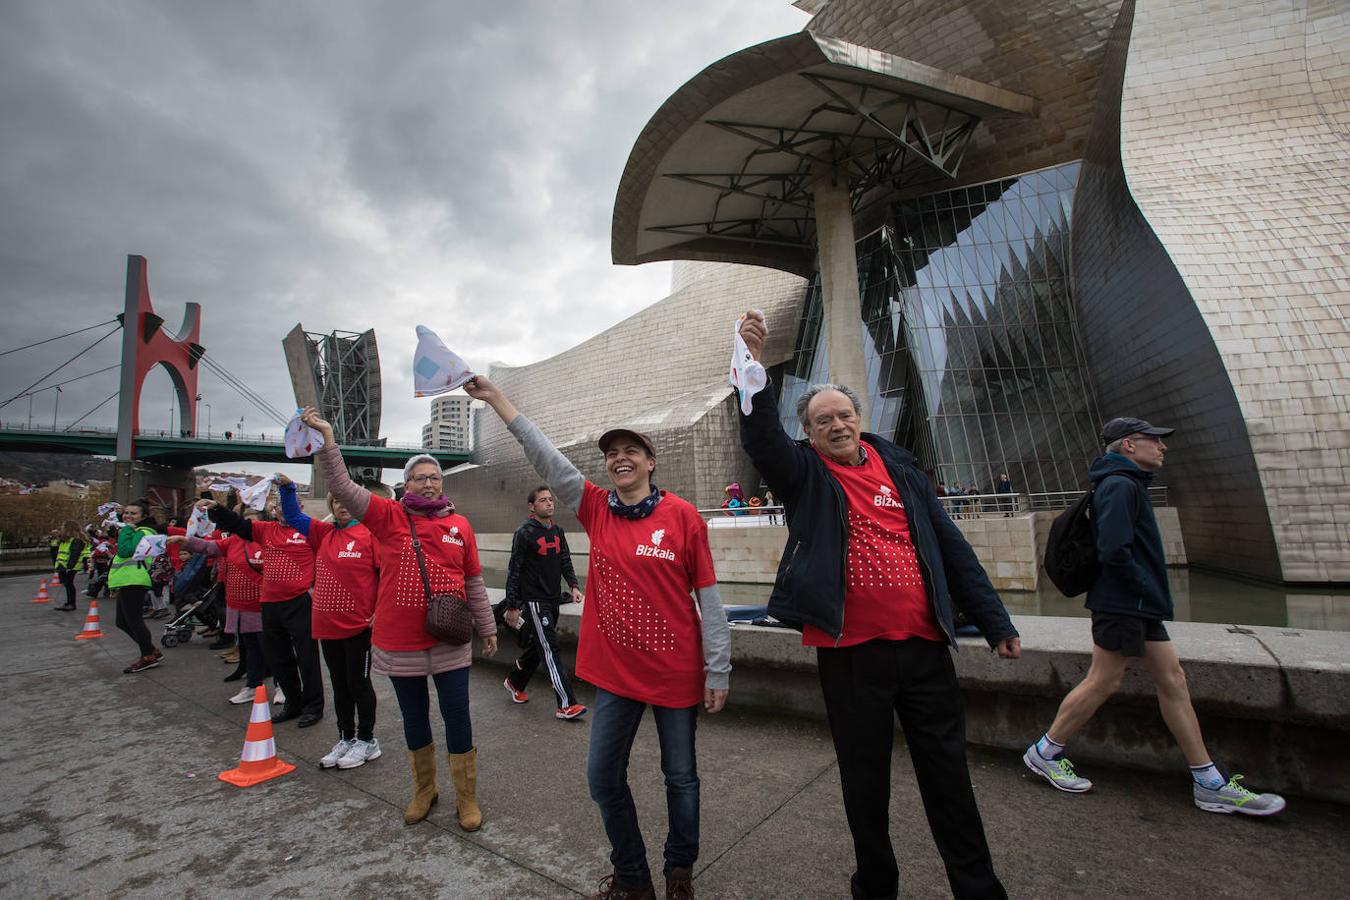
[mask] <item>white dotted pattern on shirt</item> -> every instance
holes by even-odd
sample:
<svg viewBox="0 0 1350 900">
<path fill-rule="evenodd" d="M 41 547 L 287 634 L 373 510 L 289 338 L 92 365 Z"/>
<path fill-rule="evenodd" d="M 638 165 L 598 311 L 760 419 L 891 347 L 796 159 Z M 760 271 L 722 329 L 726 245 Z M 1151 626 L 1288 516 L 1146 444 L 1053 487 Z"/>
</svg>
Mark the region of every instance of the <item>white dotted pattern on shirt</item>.
<svg viewBox="0 0 1350 900">
<path fill-rule="evenodd" d="M 394 577 L 396 586 L 394 604 L 398 606 L 425 609 L 427 605 L 426 592 L 421 579 L 417 558 L 410 535 L 404 539 L 398 559 L 397 573 Z M 423 537 L 422 548 L 432 592 L 437 595 L 452 594 L 461 597 L 465 595 L 464 582 L 461 575 L 438 561 L 434 555 L 428 554 L 428 541 Z"/>
<path fill-rule="evenodd" d="M 922 578 L 913 545 L 907 537 L 898 532 L 887 529 L 873 519 L 859 514 L 849 509 L 849 545 L 846 589 L 870 591 L 882 588 L 923 586 Z M 878 561 L 878 565 L 863 565 L 861 560 Z"/>
<path fill-rule="evenodd" d="M 321 556 L 316 561 L 316 578 L 312 597 L 314 609 L 323 612 L 334 613 L 355 612 L 356 604 L 346 585 Z"/>
<path fill-rule="evenodd" d="M 623 647 L 651 653 L 676 651 L 676 636 L 661 613 L 640 593 L 624 580 L 618 571 L 592 546 L 591 564 L 597 577 L 588 582 L 588 601 L 594 599 L 597 605 L 597 619 L 601 630 L 611 642 Z"/>
<path fill-rule="evenodd" d="M 266 547 L 263 556 L 265 578 L 270 581 L 295 582 L 303 580 L 304 572 L 294 559 L 281 550 L 271 547 Z"/>
</svg>

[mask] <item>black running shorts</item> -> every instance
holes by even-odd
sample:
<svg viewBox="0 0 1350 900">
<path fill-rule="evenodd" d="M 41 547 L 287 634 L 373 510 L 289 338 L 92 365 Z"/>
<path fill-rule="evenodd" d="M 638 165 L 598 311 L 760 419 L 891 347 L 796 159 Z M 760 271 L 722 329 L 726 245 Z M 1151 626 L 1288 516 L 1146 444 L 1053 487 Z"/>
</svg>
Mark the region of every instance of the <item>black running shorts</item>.
<svg viewBox="0 0 1350 900">
<path fill-rule="evenodd" d="M 1144 657 L 1146 641 L 1168 641 L 1170 638 L 1161 620 L 1099 612 L 1093 611 L 1092 616 L 1092 634 L 1094 644 L 1106 650 L 1119 653 L 1128 657 Z"/>
</svg>

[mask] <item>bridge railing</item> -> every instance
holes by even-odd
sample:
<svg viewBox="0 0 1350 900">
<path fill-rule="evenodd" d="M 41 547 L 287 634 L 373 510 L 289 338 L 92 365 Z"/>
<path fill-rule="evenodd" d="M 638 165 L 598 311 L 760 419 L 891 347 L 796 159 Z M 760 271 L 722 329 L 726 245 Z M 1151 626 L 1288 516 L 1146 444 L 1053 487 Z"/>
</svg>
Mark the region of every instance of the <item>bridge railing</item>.
<svg viewBox="0 0 1350 900">
<path fill-rule="evenodd" d="M 142 428 L 136 433 L 136 437 L 172 440 L 191 440 L 220 442 L 231 441 L 253 444 L 269 444 L 279 446 L 284 445 L 284 434 L 270 434 L 266 432 L 236 431 L 232 429 L 212 432 L 198 431 L 195 436 L 167 429 Z M 20 423 L 13 421 L 2 421 L 0 427 L 1 431 L 11 431 L 77 435 L 90 434 L 113 436 L 117 433 L 115 429 L 94 427 L 80 427 L 69 429 L 65 426 Z M 420 444 L 397 442 L 387 442 L 373 446 L 413 453 L 425 450 Z"/>
</svg>

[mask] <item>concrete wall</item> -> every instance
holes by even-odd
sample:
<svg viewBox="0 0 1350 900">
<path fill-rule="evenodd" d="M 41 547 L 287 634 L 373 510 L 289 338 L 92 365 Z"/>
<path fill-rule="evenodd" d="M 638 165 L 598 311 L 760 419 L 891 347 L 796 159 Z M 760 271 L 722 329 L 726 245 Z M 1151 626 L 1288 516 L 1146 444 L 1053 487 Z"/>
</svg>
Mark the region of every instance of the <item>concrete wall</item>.
<svg viewBox="0 0 1350 900">
<path fill-rule="evenodd" d="M 1225 771 L 1243 773 L 1262 788 L 1350 804 L 1350 706 L 1350 633 L 1183 623 L 1167 625 L 1187 672 L 1189 687 L 1213 758 Z M 1023 641 L 1023 658 L 1017 661 L 999 660 L 980 639 L 962 638 L 955 660 L 966 709 L 968 741 L 980 745 L 1020 751 L 1046 730 L 1063 695 L 1085 675 L 1091 659 L 1090 629 L 1083 619 L 1014 616 Z M 1155 692 L 1145 672 L 1137 664 L 1128 670 L 1121 688 L 1072 743 L 1070 754 L 1081 770 L 1103 783 L 1110 779 L 1110 767 L 1120 765 L 1184 775 L 1186 764 L 1157 711 Z M 790 716 L 825 717 L 815 669 L 815 651 L 801 646 L 799 634 L 787 629 L 733 625 L 731 704 Z M 572 667 L 580 616 L 579 607 L 565 606 L 559 626 L 567 666 Z M 509 664 L 512 653 L 499 654 L 495 664 Z"/>
</svg>

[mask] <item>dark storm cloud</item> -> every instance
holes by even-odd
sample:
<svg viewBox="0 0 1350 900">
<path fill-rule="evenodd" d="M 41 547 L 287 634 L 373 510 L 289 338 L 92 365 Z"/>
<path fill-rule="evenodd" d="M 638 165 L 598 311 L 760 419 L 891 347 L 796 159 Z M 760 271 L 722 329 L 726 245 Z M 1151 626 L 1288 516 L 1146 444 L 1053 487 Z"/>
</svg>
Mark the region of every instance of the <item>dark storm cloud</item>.
<svg viewBox="0 0 1350 900">
<path fill-rule="evenodd" d="M 608 264 L 609 215 L 617 183 L 634 138 L 662 101 L 686 79 L 728 52 L 802 27 L 807 19 L 783 1 L 663 3 L 96 3 L 9 3 L 0 8 L 0 296 L 2 350 L 115 315 L 120 310 L 126 253 L 146 255 L 155 305 L 175 329 L 185 301 L 202 302 L 208 351 L 283 410 L 293 402 L 279 341 L 297 320 L 311 330 L 376 328 L 384 362 L 386 429 L 395 439 L 416 439 L 427 403 L 413 400 L 407 374 L 414 323 L 431 324 L 479 366 L 497 358 L 520 364 L 553 354 L 664 295 L 667 268 L 617 269 Z M 6 398 L 79 348 L 82 336 L 39 350 L 0 358 L 0 385 Z M 216 431 L 244 416 L 247 431 L 264 425 L 262 417 L 211 375 L 202 379 Z M 108 375 L 67 386 L 60 409 L 84 411 L 117 387 Z M 159 380 L 145 392 L 148 428 L 168 419 L 167 381 Z M 115 362 L 115 338 L 61 374 L 68 377 Z M 24 419 L 28 405 L 23 400 L 0 411 L 0 420 Z M 51 393 L 35 402 L 36 419 L 51 422 Z M 90 421 L 112 424 L 112 403 Z"/>
</svg>

